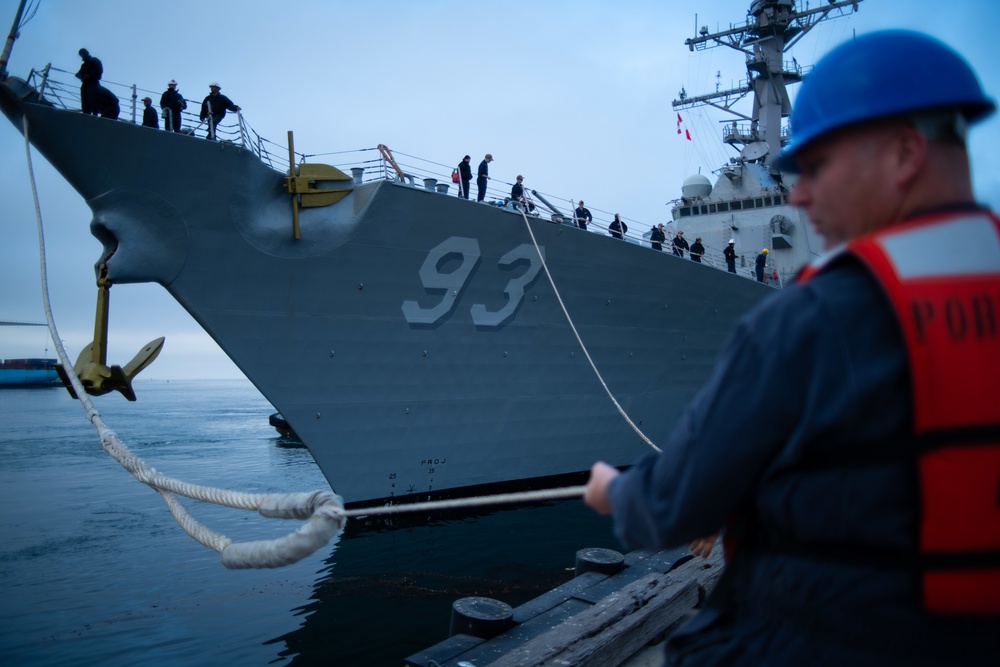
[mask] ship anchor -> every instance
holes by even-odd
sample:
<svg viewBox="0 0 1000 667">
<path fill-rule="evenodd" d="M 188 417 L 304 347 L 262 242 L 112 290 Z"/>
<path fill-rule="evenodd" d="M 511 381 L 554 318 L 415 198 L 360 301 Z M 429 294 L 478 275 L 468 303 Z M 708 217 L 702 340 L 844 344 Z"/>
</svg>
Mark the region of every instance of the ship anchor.
<svg viewBox="0 0 1000 667">
<path fill-rule="evenodd" d="M 135 401 L 136 397 L 131 384 L 134 377 L 155 360 L 163 346 L 165 338 L 161 336 L 147 344 L 124 367 L 116 365 L 107 366 L 107 342 L 111 280 L 107 276 L 107 266 L 103 262 L 99 267 L 99 276 L 97 282 L 98 292 L 94 340 L 82 350 L 73 368 L 88 394 L 98 396 L 117 390 L 130 401 Z M 73 398 L 78 398 L 66 372 L 62 365 L 58 363 L 56 370 Z"/>
<path fill-rule="evenodd" d="M 352 178 L 336 167 L 319 163 L 303 163 L 298 166 L 298 175 L 296 171 L 292 130 L 288 132 L 289 162 L 289 176 L 283 180 L 284 189 L 291 195 L 293 220 L 293 238 L 300 239 L 299 216 L 299 207 L 316 207 L 332 205 L 351 192 L 352 188 L 336 189 L 322 189 L 317 187 L 317 182 L 328 181 L 351 181 Z"/>
</svg>

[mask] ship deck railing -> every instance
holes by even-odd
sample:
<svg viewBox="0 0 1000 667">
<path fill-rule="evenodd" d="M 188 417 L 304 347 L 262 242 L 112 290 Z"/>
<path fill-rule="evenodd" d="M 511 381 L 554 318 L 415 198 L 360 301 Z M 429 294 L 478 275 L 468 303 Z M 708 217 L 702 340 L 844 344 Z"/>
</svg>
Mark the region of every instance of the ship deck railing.
<svg viewBox="0 0 1000 667">
<path fill-rule="evenodd" d="M 215 129 L 218 140 L 239 145 L 252 152 L 260 159 L 273 168 L 278 168 L 287 163 L 287 149 L 264 138 L 249 125 L 240 111 L 226 117 L 227 122 L 220 123 Z M 39 70 L 31 70 L 26 82 L 55 107 L 69 110 L 81 110 L 80 82 L 75 79 L 75 73 L 57 68 L 50 64 Z M 166 122 L 158 103 L 161 93 L 141 88 L 135 84 L 124 84 L 101 79 L 100 84 L 115 94 L 119 101 L 120 110 L 119 121 L 141 124 L 144 107 L 141 100 L 148 95 L 153 101 L 161 128 L 165 130 Z M 206 121 L 200 119 L 201 102 L 187 99 L 187 110 L 181 112 L 181 133 L 192 136 L 207 137 L 209 129 Z"/>
<path fill-rule="evenodd" d="M 458 186 L 452 182 L 452 172 L 458 166 L 443 164 L 398 151 L 394 153 L 382 146 L 325 153 L 293 152 L 298 163 L 315 162 L 328 163 L 354 176 L 355 182 L 391 181 L 444 194 L 458 194 Z M 520 208 L 529 204 L 530 217 L 559 221 L 578 230 L 573 214 L 577 202 L 573 199 L 543 192 L 525 185 L 525 203 L 520 204 L 511 200 L 510 194 L 513 184 L 491 177 L 484 202 L 476 202 L 477 189 L 473 183 L 469 198 L 469 205 L 492 205 L 520 215 Z M 288 145 L 269 141 L 248 124 L 243 113 L 239 111 L 229 115 L 215 128 L 217 140 L 243 146 L 271 168 L 286 173 L 290 170 Z M 39 70 L 32 70 L 26 80 L 48 103 L 67 110 L 81 110 L 80 85 L 72 72 L 54 67 L 50 64 Z M 157 109 L 162 131 L 166 121 L 159 106 L 159 93 L 133 84 L 122 84 L 102 79 L 100 84 L 118 96 L 120 108 L 119 122 L 142 123 L 142 98 L 149 96 Z M 201 101 L 187 99 L 187 109 L 181 113 L 182 134 L 207 138 L 209 127 L 200 118 Z M 621 241 L 641 246 L 653 251 L 650 238 L 653 225 L 622 216 L 628 228 Z M 587 205 L 594 218 L 582 232 L 611 236 L 610 225 L 614 218 L 614 212 Z M 716 270 L 726 270 L 720 249 L 707 248 L 701 264 Z M 672 254 L 672 235 L 662 244 L 664 259 L 691 261 L 688 252 L 681 259 Z"/>
</svg>

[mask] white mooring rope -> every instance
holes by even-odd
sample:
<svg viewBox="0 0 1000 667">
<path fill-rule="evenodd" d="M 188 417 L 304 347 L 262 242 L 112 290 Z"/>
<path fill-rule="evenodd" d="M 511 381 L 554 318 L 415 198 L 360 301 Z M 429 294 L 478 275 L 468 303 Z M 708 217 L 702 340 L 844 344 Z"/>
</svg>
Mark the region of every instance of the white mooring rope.
<svg viewBox="0 0 1000 667">
<path fill-rule="evenodd" d="M 526 206 L 518 206 L 519 209 L 539 259 L 566 319 L 582 351 L 605 392 L 622 417 L 644 442 L 657 452 L 661 452 L 660 448 L 655 445 L 633 421 L 615 398 L 593 360 L 576 327 L 563 301 L 538 244 L 535 236 L 530 226 L 525 210 Z"/>
</svg>

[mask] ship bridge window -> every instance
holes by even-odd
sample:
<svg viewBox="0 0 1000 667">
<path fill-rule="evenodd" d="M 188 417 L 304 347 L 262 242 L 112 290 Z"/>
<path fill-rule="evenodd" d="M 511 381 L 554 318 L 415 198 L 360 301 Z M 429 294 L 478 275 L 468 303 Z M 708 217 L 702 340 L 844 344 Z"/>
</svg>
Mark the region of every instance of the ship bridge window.
<svg viewBox="0 0 1000 667">
<path fill-rule="evenodd" d="M 690 207 L 682 207 L 680 210 L 680 217 L 688 217 L 691 215 L 691 211 Z"/>
<path fill-rule="evenodd" d="M 708 212 L 708 206 L 706 205 L 702 205 L 700 208 L 700 213 L 703 214 L 707 214 Z"/>
<path fill-rule="evenodd" d="M 769 196 L 764 198 L 764 205 L 767 206 L 771 206 L 772 204 L 772 197 Z"/>
<path fill-rule="evenodd" d="M 756 207 L 761 208 L 759 207 L 763 207 L 763 200 L 760 198 L 756 198 L 754 201 Z"/>
<path fill-rule="evenodd" d="M 733 201 L 730 205 L 732 210 L 741 210 L 742 208 L 742 202 L 740 201 Z"/>
<path fill-rule="evenodd" d="M 710 204 L 709 207 L 709 212 L 712 213 L 716 213 L 717 211 L 717 205 L 715 204 Z"/>
<path fill-rule="evenodd" d="M 720 203 L 719 202 L 718 207 L 719 212 L 725 212 L 729 210 L 729 204 L 727 203 Z"/>
</svg>

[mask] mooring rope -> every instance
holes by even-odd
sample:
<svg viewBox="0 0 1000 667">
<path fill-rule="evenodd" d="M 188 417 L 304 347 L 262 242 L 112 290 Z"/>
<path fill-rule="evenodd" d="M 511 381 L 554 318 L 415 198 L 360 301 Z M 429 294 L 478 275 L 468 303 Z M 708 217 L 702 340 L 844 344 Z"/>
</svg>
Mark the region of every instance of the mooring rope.
<svg viewBox="0 0 1000 667">
<path fill-rule="evenodd" d="M 524 503 L 582 497 L 586 488 L 585 486 L 568 487 L 464 498 L 391 505 L 362 509 L 343 510 L 341 514 L 346 517 L 384 515 L 438 510 L 459 509 L 504 504 Z"/>
<path fill-rule="evenodd" d="M 520 204 L 518 207 L 542 266 L 567 321 L 584 355 L 601 385 L 612 403 L 626 422 L 644 442 L 657 452 L 661 452 L 660 448 L 656 446 L 634 422 L 616 399 L 593 360 L 575 325 L 573 320 L 566 307 L 547 265 L 546 261 L 531 227 L 525 211 L 526 206 Z"/>
<path fill-rule="evenodd" d="M 23 115 L 23 128 L 28 172 L 35 210 L 39 247 L 42 300 L 49 332 L 61 363 L 87 416 L 99 435 L 102 448 L 136 479 L 157 491 L 182 529 L 201 544 L 218 552 L 225 567 L 233 569 L 279 567 L 297 562 L 324 546 L 343 528 L 350 517 L 422 512 L 563 499 L 583 496 L 583 486 L 358 509 L 345 510 L 341 496 L 328 491 L 273 494 L 253 494 L 192 484 L 166 476 L 151 468 L 125 445 L 111 428 L 107 426 L 94 406 L 68 357 L 55 323 L 49 296 L 43 223 L 31 157 L 28 119 Z M 237 509 L 255 511 L 267 518 L 309 520 L 292 533 L 277 539 L 237 543 L 202 524 L 189 513 L 177 496 Z"/>
</svg>

